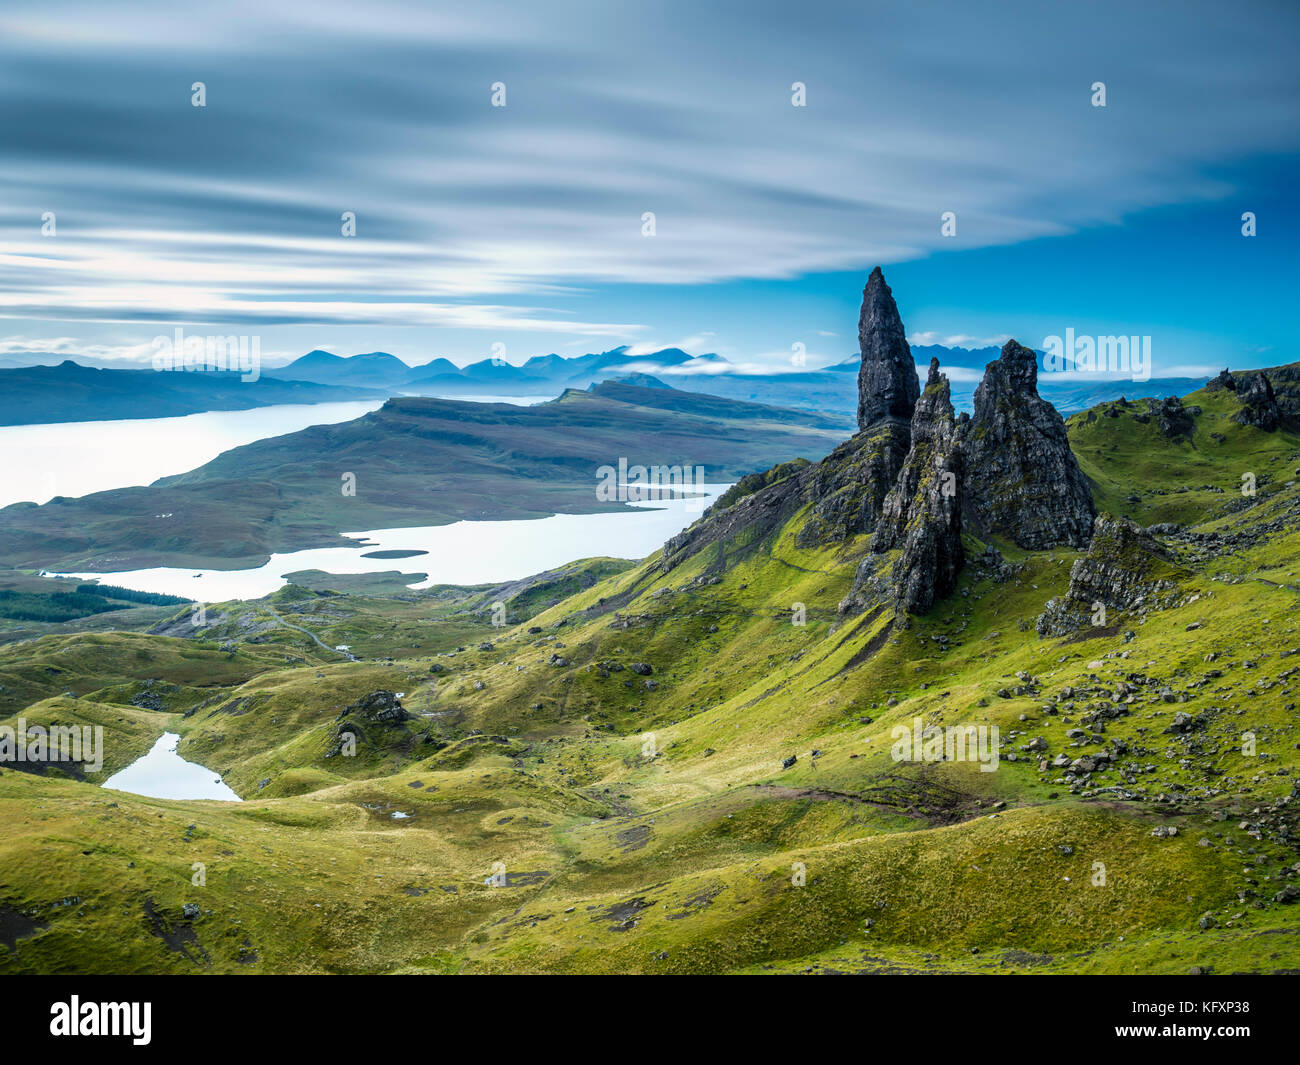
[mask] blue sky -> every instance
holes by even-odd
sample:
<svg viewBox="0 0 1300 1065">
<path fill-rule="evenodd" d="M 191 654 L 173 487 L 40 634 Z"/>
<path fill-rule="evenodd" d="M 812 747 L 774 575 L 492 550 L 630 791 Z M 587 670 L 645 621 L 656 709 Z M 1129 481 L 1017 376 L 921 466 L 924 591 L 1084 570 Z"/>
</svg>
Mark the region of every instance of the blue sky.
<svg viewBox="0 0 1300 1065">
<path fill-rule="evenodd" d="M 152 337 L 172 331 L 259 335 L 268 364 L 320 347 L 343 353 L 386 349 L 414 363 L 442 355 L 463 363 L 504 351 L 507 361 L 630 345 L 719 352 L 748 370 L 788 368 L 792 345 L 802 343 L 813 366 L 854 352 L 857 304 L 868 270 L 883 264 L 913 341 L 980 345 L 1012 336 L 1038 347 L 1049 333 L 1151 335 L 1156 377 L 1292 361 L 1300 142 L 1296 8 L 1282 4 L 1161 4 L 775 3 L 538 4 L 135 3 L 7 0 L 0 15 L 0 358 L 53 353 L 123 361 L 148 359 Z M 356 211 L 357 237 L 341 235 L 341 212 Z M 1257 213 L 1258 236 L 1241 236 L 1242 212 Z M 940 235 L 944 211 L 956 213 L 956 236 Z M 205 82 L 206 107 L 192 107 L 193 82 Z M 1091 104 L 1095 81 L 1106 83 L 1106 107 Z M 505 84 L 505 107 L 492 107 L 493 84 Z M 41 235 L 44 214 L 55 212 L 56 235 Z M 806 106 L 792 106 L 794 82 L 805 85 Z M 655 235 L 643 236 L 643 213 L 655 213 Z"/>
</svg>

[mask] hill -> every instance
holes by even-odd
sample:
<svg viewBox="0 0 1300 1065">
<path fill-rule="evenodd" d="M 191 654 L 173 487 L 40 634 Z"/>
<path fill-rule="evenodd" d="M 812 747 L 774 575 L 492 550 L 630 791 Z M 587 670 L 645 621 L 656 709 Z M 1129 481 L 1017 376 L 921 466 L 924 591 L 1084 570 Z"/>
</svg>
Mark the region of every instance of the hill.
<svg viewBox="0 0 1300 1065">
<path fill-rule="evenodd" d="M 0 565 L 82 572 L 165 565 L 241 568 L 262 564 L 274 552 L 343 544 L 339 534 L 349 530 L 443 524 L 463 519 L 512 519 L 609 509 L 595 495 L 596 469 L 626 456 L 631 463 L 704 466 L 707 478 L 723 484 L 794 454 L 816 459 L 831 449 L 848 431 L 843 419 L 774 409 L 664 389 L 623 385 L 601 392 L 567 392 L 557 400 L 528 407 L 409 397 L 389 400 L 381 409 L 349 422 L 318 426 L 230 450 L 200 468 L 144 487 L 102 492 L 76 499 L 59 497 L 44 505 L 16 504 L 0 510 Z M 343 495 L 341 480 L 344 473 L 355 475 L 356 494 Z"/>
<path fill-rule="evenodd" d="M 380 394 L 369 389 L 345 388 L 265 377 L 246 382 L 240 373 L 231 371 L 157 372 L 150 370 L 95 369 L 67 360 L 56 366 L 37 366 L 0 370 L 0 425 L 171 417 L 207 411 L 241 410 L 277 404 L 308 404 L 371 398 Z"/>
</svg>

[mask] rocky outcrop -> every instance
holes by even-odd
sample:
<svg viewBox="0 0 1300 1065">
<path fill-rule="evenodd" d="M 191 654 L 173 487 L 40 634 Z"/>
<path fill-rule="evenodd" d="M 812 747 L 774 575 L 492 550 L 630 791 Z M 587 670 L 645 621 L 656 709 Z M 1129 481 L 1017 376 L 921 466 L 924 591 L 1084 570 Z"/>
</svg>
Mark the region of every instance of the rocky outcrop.
<svg viewBox="0 0 1300 1065">
<path fill-rule="evenodd" d="M 753 543 L 804 505 L 811 504 L 810 515 L 795 539 L 799 547 L 814 547 L 843 542 L 875 531 L 887 494 L 896 483 L 910 446 L 910 423 L 920 389 L 901 318 L 880 267 L 874 269 L 864 290 L 859 326 L 862 365 L 859 374 L 858 432 L 819 463 L 781 473 L 754 475 L 717 504 L 707 516 L 665 543 L 660 567 L 667 572 L 684 559 L 713 544 L 732 542 L 743 530 L 747 543 Z"/>
<path fill-rule="evenodd" d="M 814 546 L 874 532 L 886 497 L 898 479 L 910 445 L 910 424 L 920 391 L 916 370 L 899 311 L 879 266 L 874 268 L 864 289 L 859 321 L 861 364 L 858 380 L 858 421 L 860 432 L 811 472 L 807 482 L 809 498 L 814 504 L 810 518 L 798 538 L 799 546 Z"/>
<path fill-rule="evenodd" d="M 1243 405 L 1241 410 L 1232 419 L 1240 424 L 1251 426 L 1270 432 L 1276 430 L 1281 423 L 1282 417 L 1270 380 L 1263 372 L 1246 375 L 1238 384 L 1236 392 Z"/>
<path fill-rule="evenodd" d="M 1148 412 L 1162 434 L 1167 438 L 1172 439 L 1182 436 L 1188 436 L 1195 430 L 1195 418 L 1201 414 L 1201 408 L 1197 406 L 1184 406 L 1180 398 L 1174 395 L 1160 400 L 1148 399 Z"/>
<path fill-rule="evenodd" d="M 811 547 L 845 541 L 854 536 L 874 532 L 888 494 L 897 479 L 908 451 L 910 437 L 908 425 L 886 421 L 857 434 L 809 471 L 805 479 L 805 498 L 813 504 L 808 520 L 795 538 L 799 547 Z"/>
<path fill-rule="evenodd" d="M 1095 513 L 1089 487 L 1070 450 L 1063 420 L 1052 405 L 1038 396 L 1036 354 L 1012 341 L 988 368 L 975 396 L 975 418 L 954 417 L 949 383 L 934 360 L 922 395 L 899 313 L 880 269 L 874 269 L 866 285 L 860 317 L 859 432 L 818 463 L 802 467 L 793 464 L 744 479 L 701 520 L 665 543 L 660 565 L 664 573 L 707 549 L 711 552 L 702 579 L 710 579 L 757 550 L 805 506 L 808 514 L 794 540 L 800 548 L 845 544 L 864 534 L 873 537 L 839 613 L 855 613 L 875 605 L 892 604 L 900 615 L 922 613 L 954 589 L 963 565 L 962 526 L 970 523 L 984 536 L 1003 536 L 1026 548 L 1087 545 Z M 1007 568 L 994 551 L 992 573 Z"/>
<path fill-rule="evenodd" d="M 1042 615 L 1037 620 L 1036 629 L 1040 636 L 1062 636 L 1090 624 L 1107 625 L 1116 622 L 1113 615 L 1139 613 L 1171 606 L 1178 599 L 1177 572 L 1167 553 L 1153 537 L 1130 520 L 1102 515 L 1097 517 L 1091 544 L 1086 555 L 1076 560 L 1071 571 L 1069 588 L 1065 596 L 1049 600 Z"/>
<path fill-rule="evenodd" d="M 1236 391 L 1237 385 L 1236 380 L 1226 367 L 1213 379 L 1206 386 L 1206 391 L 1211 392 L 1225 390 Z"/>
<path fill-rule="evenodd" d="M 963 563 L 961 536 L 961 497 L 962 464 L 948 378 L 940 373 L 938 359 L 932 359 L 926 388 L 916 406 L 911 424 L 911 446 L 898 480 L 884 502 L 881 518 L 872 540 L 871 551 L 877 555 L 900 549 L 889 575 L 888 589 L 899 611 L 921 614 L 954 589 Z"/>
<path fill-rule="evenodd" d="M 894 420 L 905 424 L 910 421 L 920 390 L 915 366 L 897 307 L 879 266 L 872 271 L 864 290 L 858 329 L 861 355 L 859 380 L 858 426 L 864 431 L 885 420 Z"/>
<path fill-rule="evenodd" d="M 350 716 L 373 722 L 384 724 L 395 724 L 408 720 L 410 716 L 401 705 L 400 698 L 394 691 L 378 690 L 368 694 L 344 709 L 338 716 L 339 720 Z"/>
<path fill-rule="evenodd" d="M 966 475 L 963 495 L 968 521 L 982 536 L 1004 535 L 1023 548 L 1038 549 L 1064 545 L 1083 548 L 1090 539 L 1095 511 L 1089 485 L 1070 449 L 1064 422 L 1054 407 L 1038 395 L 1036 353 L 1012 340 L 1004 346 L 999 359 L 989 364 L 974 396 L 974 416 L 963 433 Z"/>
</svg>

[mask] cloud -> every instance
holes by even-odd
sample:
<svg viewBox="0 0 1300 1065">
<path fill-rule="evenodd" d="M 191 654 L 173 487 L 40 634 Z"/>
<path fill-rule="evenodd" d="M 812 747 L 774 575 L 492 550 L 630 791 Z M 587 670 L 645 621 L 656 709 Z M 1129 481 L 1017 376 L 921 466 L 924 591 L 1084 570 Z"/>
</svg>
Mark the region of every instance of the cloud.
<svg viewBox="0 0 1300 1065">
<path fill-rule="evenodd" d="M 714 331 L 705 331 L 687 336 L 674 342 L 638 341 L 627 346 L 626 354 L 633 356 L 651 355 L 664 349 L 677 348 L 693 355 L 708 353 L 721 354 L 716 349 L 715 339 L 717 335 Z"/>
<path fill-rule="evenodd" d="M 966 334 L 941 334 L 934 331 L 923 331 L 907 336 L 908 344 L 917 346 L 938 345 L 953 348 L 978 349 L 989 347 L 1000 347 L 1013 337 L 1009 334 L 1002 334 L 986 337 L 979 337 Z"/>
<path fill-rule="evenodd" d="M 1297 13 L 1270 5 L 1181 4 L 1179 18 L 1123 3 L 1050 8 L 1011 0 L 995 19 L 959 0 L 880 12 L 851 2 L 792 7 L 779 0 L 743 5 L 484 2 L 456 7 L 376 2 L 359 9 L 341 0 L 230 4 L 202 20 L 189 6 L 143 0 L 7 0 L 0 42 L 0 90 L 9 106 L 0 152 L 0 314 L 53 321 L 408 324 L 642 338 L 648 327 L 556 306 L 590 306 L 601 285 L 696 285 L 867 268 L 951 250 L 1009 244 L 1114 222 L 1145 207 L 1222 198 L 1232 189 L 1209 175 L 1222 162 L 1291 148 L 1300 105 L 1289 85 Z M 1111 77 L 1110 107 L 1090 107 L 1090 83 Z M 939 215 L 956 212 L 958 237 L 940 237 Z M 190 85 L 207 83 L 207 107 L 190 107 Z M 357 237 L 340 235 L 342 212 L 356 212 Z M 791 106 L 793 81 L 807 84 L 807 107 Z M 43 213 L 55 212 L 57 236 L 41 236 Z M 491 106 L 493 83 L 506 84 L 506 107 Z M 654 236 L 642 236 L 645 213 L 655 214 Z"/>
</svg>

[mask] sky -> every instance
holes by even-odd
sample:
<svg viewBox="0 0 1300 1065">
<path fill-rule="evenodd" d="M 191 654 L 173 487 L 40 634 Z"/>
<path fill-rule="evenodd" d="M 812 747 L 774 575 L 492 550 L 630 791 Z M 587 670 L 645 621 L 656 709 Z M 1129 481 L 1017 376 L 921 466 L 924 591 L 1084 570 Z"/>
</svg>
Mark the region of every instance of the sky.
<svg viewBox="0 0 1300 1065">
<path fill-rule="evenodd" d="M 173 333 L 258 336 L 268 366 L 317 348 L 348 354 L 384 349 L 415 365 L 443 355 L 456 362 L 672 346 L 724 355 L 741 372 L 785 371 L 800 350 L 811 368 L 853 356 L 860 291 L 872 266 L 883 265 L 913 342 L 982 346 L 1014 337 L 1033 346 L 1063 333 L 1150 336 L 1155 377 L 1293 362 L 1300 173 L 1299 6 L 1288 3 L 1087 3 L 654 2 L 300 3 L 5 2 L 0 10 L 0 362 L 60 355 L 125 364 L 150 359 L 154 337 Z M 1254 213 L 1255 236 L 1243 236 L 1243 213 Z"/>
</svg>

